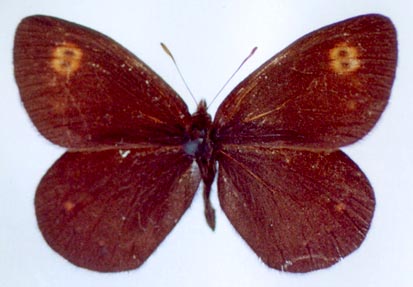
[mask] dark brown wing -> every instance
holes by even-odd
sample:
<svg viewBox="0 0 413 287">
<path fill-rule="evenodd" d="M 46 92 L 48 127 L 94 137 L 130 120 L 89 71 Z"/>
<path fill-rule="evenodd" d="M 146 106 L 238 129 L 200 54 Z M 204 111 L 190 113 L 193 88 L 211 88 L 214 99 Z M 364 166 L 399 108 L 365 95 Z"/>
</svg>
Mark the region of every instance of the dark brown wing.
<svg viewBox="0 0 413 287">
<path fill-rule="evenodd" d="M 283 146 L 290 145 L 314 148 L 335 148 L 349 144 L 364 136 L 376 123 L 387 103 L 394 78 L 397 58 L 397 44 L 395 28 L 389 19 L 380 15 L 365 15 L 346 20 L 320 29 L 303 37 L 269 60 L 235 88 L 218 109 L 214 123 L 217 130 L 217 140 L 223 143 L 264 144 Z"/>
<path fill-rule="evenodd" d="M 156 150 L 111 150 L 96 152 L 67 152 L 54 164 L 43 178 L 37 190 L 35 204 L 39 227 L 48 244 L 62 256 L 76 265 L 89 269 L 106 272 L 129 270 L 140 266 L 152 253 L 172 229 L 189 206 L 200 181 L 199 169 L 192 164 L 192 160 L 185 156 L 180 148 L 163 148 Z"/>
<path fill-rule="evenodd" d="M 23 102 L 32 120 L 41 133 L 52 142 L 71 148 L 98 148 L 104 146 L 123 146 L 131 144 L 139 145 L 163 143 L 181 143 L 185 123 L 190 117 L 185 104 L 168 85 L 142 62 L 128 51 L 106 36 L 85 27 L 59 19 L 45 16 L 33 16 L 24 19 L 17 28 L 14 47 L 14 58 L 15 76 Z"/>
<path fill-rule="evenodd" d="M 330 266 L 359 247 L 366 235 L 372 219 L 375 203 L 373 190 L 363 172 L 342 151 L 326 152 L 316 152 L 294 149 L 276 149 L 254 148 L 228 145 L 220 152 L 218 186 L 220 204 L 232 224 L 244 239 L 264 262 L 273 268 L 291 272 L 306 272 Z"/>
</svg>

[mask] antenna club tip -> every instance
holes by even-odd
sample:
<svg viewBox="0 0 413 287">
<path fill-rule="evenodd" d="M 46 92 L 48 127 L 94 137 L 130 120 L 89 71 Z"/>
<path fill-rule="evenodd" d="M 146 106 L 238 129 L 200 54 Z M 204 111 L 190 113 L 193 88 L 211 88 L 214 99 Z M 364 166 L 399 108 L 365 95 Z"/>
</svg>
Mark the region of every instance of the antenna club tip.
<svg viewBox="0 0 413 287">
<path fill-rule="evenodd" d="M 166 45 L 162 42 L 160 42 L 160 44 L 165 53 L 175 62 L 175 60 L 172 54 Z"/>
</svg>

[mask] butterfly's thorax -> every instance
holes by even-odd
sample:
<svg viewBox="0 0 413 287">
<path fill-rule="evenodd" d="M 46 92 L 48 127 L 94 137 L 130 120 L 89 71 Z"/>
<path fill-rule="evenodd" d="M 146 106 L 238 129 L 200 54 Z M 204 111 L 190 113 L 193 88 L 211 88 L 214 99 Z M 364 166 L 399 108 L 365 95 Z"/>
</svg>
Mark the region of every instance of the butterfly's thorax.
<svg viewBox="0 0 413 287">
<path fill-rule="evenodd" d="M 193 114 L 191 118 L 191 122 L 187 128 L 187 139 L 184 145 L 184 151 L 189 155 L 194 157 L 199 166 L 203 180 L 205 183 L 213 180 L 213 177 L 215 173 L 215 169 L 212 167 L 215 161 L 213 157 L 213 143 L 210 137 L 212 123 L 211 116 L 207 113 L 205 101 L 201 101 L 198 106 L 197 111 Z"/>
<path fill-rule="evenodd" d="M 204 191 L 205 211 L 207 219 L 209 225 L 213 228 L 215 224 L 214 213 L 209 201 L 209 195 L 216 172 L 216 162 L 214 148 L 214 143 L 211 138 L 211 131 L 212 123 L 211 116 L 207 113 L 207 109 L 205 101 L 201 101 L 198 106 L 197 111 L 192 115 L 190 124 L 186 127 L 186 139 L 183 147 L 186 154 L 194 158 L 198 165 L 204 185 Z"/>
</svg>

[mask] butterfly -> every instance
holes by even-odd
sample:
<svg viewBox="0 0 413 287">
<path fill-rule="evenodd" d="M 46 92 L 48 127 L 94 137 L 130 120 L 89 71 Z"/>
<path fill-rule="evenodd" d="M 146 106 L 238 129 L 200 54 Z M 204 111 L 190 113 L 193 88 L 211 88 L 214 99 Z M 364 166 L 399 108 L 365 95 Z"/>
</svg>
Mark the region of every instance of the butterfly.
<svg viewBox="0 0 413 287">
<path fill-rule="evenodd" d="M 205 101 L 200 101 L 195 113 L 190 114 L 186 105 L 173 89 L 139 59 L 113 40 L 91 29 L 53 17 L 36 15 L 23 19 L 17 28 L 14 45 L 14 73 L 23 104 L 35 126 L 45 138 L 68 149 L 49 169 L 39 183 L 35 197 L 35 208 L 39 229 L 51 248 L 77 266 L 101 272 L 113 272 L 133 269 L 143 264 L 170 232 L 190 205 L 202 180 L 206 220 L 211 228 L 215 229 L 215 213 L 209 199 L 212 185 L 216 176 L 220 206 L 235 229 L 251 248 L 269 267 L 288 272 L 307 272 L 329 267 L 358 248 L 369 230 L 375 207 L 375 199 L 372 187 L 364 173 L 340 148 L 355 142 L 368 133 L 379 119 L 388 101 L 394 79 L 397 60 L 396 30 L 391 21 L 383 15 L 370 14 L 351 18 L 322 28 L 302 37 L 267 61 L 244 80 L 228 95 L 218 109 L 214 119 L 209 115 Z"/>
</svg>

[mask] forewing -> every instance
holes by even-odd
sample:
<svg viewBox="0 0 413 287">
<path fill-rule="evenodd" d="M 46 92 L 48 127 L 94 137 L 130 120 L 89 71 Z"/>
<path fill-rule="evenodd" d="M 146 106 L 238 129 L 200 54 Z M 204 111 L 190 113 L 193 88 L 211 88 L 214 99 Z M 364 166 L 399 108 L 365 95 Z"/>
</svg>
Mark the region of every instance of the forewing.
<svg viewBox="0 0 413 287">
<path fill-rule="evenodd" d="M 186 157 L 179 148 L 163 148 L 159 150 L 110 150 L 95 152 L 67 152 L 51 167 L 38 186 L 35 201 L 35 205 L 39 228 L 48 244 L 57 252 L 75 265 L 102 272 L 110 272 L 128 270 L 140 266 L 153 252 L 172 229 L 189 206 L 200 181 L 199 169 L 192 164 L 192 160 Z"/>
<path fill-rule="evenodd" d="M 111 39 L 97 32 L 82 26 L 52 17 L 42 16 L 32 16 L 22 20 L 17 29 L 14 46 L 14 66 L 16 79 L 24 105 L 35 125 L 44 136 L 55 143 L 72 148 L 86 148 L 102 146 L 123 146 L 132 144 L 139 145 L 165 143 L 171 144 L 181 142 L 184 129 L 184 123 L 190 116 L 184 102 L 165 82 L 136 57 Z"/>
<path fill-rule="evenodd" d="M 394 78 L 397 58 L 397 45 L 395 28 L 389 19 L 380 15 L 365 15 L 346 20 L 320 29 L 301 38 L 265 63 L 235 88 L 218 109 L 214 124 L 217 130 L 217 138 L 221 143 L 265 144 L 284 146 L 289 145 L 317 148 L 335 148 L 352 143 L 367 133 L 376 123 L 387 103 Z"/>
<path fill-rule="evenodd" d="M 341 150 L 329 153 L 292 149 L 263 149 L 244 147 L 228 147 L 220 153 L 219 164 L 218 188 L 220 204 L 233 226 L 262 260 L 272 268 L 292 272 L 308 272 L 330 266 L 359 247 L 365 237 L 371 222 L 375 205 L 373 190 L 363 172 Z"/>
</svg>

